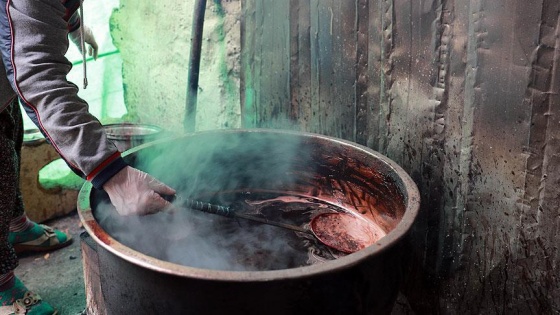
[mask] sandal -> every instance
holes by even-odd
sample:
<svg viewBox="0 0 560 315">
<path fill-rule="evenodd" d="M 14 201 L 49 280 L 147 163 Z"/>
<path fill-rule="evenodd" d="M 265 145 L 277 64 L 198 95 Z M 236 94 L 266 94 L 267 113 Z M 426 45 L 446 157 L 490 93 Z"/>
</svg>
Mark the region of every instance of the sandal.
<svg viewBox="0 0 560 315">
<path fill-rule="evenodd" d="M 15 300 L 12 305 L 0 306 L 0 315 L 57 315 L 58 311 L 54 309 L 51 305 L 43 301 L 39 295 L 27 290 L 24 284 L 16 277 L 15 281 L 16 281 L 14 288 L 14 293 L 19 292 L 25 292 L 21 298 Z"/>
<path fill-rule="evenodd" d="M 49 251 L 70 245 L 72 241 L 71 236 L 61 231 L 45 225 L 35 223 L 35 224 L 31 229 L 20 232 L 9 232 L 9 241 L 12 245 L 16 253 L 29 252 L 27 251 L 36 252 Z"/>
</svg>

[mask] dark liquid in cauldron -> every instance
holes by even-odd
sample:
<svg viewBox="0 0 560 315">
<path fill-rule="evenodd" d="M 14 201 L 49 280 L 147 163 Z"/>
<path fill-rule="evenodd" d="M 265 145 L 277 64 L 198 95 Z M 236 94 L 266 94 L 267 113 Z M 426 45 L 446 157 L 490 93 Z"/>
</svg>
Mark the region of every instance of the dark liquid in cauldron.
<svg viewBox="0 0 560 315">
<path fill-rule="evenodd" d="M 163 213 L 139 218 L 137 222 L 126 221 L 118 224 L 119 217 L 103 218 L 96 215 L 101 225 L 116 239 L 127 246 L 150 256 L 163 260 L 187 266 L 206 269 L 236 271 L 257 271 L 287 269 L 309 265 L 335 259 L 345 254 L 322 244 L 312 235 L 252 221 L 241 218 L 228 218 L 189 209 L 184 209 L 173 214 Z M 269 220 L 306 227 L 313 216 L 325 212 L 344 212 L 344 209 L 314 198 L 284 194 L 244 192 L 242 193 L 223 193 L 207 198 L 196 198 L 211 203 L 234 207 L 240 212 L 265 218 Z"/>
</svg>

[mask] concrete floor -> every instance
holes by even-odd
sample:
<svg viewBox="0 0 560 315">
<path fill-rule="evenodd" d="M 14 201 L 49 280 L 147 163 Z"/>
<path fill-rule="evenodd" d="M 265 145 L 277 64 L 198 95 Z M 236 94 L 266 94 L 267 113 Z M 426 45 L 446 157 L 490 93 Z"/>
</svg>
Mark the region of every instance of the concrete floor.
<svg viewBox="0 0 560 315">
<path fill-rule="evenodd" d="M 64 248 L 49 253 L 27 254 L 20 255 L 20 266 L 15 270 L 16 274 L 30 290 L 34 291 L 58 310 L 60 315 L 72 315 L 85 314 L 86 303 L 80 245 L 80 234 L 84 231 L 76 211 L 68 215 L 57 219 L 54 219 L 43 223 L 68 233 L 72 236 L 73 240 L 72 244 Z"/>
</svg>

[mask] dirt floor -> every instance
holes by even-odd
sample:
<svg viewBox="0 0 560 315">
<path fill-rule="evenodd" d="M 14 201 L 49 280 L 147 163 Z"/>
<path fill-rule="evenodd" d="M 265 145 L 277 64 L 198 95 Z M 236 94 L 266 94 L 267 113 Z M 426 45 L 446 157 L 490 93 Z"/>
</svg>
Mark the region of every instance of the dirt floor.
<svg viewBox="0 0 560 315">
<path fill-rule="evenodd" d="M 20 265 L 16 270 L 16 274 L 30 290 L 34 291 L 58 310 L 60 315 L 70 315 L 85 314 L 86 302 L 83 278 L 83 274 L 80 245 L 80 235 L 84 230 L 81 225 L 76 210 L 70 214 L 64 217 L 45 222 L 45 224 L 69 233 L 73 239 L 73 243 L 65 248 L 48 253 L 28 254 L 24 254 L 20 256 Z"/>
</svg>

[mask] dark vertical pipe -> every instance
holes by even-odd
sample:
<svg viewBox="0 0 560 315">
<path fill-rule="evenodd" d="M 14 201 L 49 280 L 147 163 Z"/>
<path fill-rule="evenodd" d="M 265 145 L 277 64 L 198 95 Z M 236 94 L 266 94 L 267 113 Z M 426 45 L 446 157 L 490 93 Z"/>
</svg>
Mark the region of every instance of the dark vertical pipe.
<svg viewBox="0 0 560 315">
<path fill-rule="evenodd" d="M 193 19 L 193 24 L 191 36 L 191 45 L 188 74 L 187 98 L 186 105 L 186 111 L 184 121 L 184 128 L 186 132 L 194 132 L 196 120 L 196 111 L 200 64 L 202 40 L 206 4 L 207 0 L 197 0 L 195 4 Z"/>
</svg>

